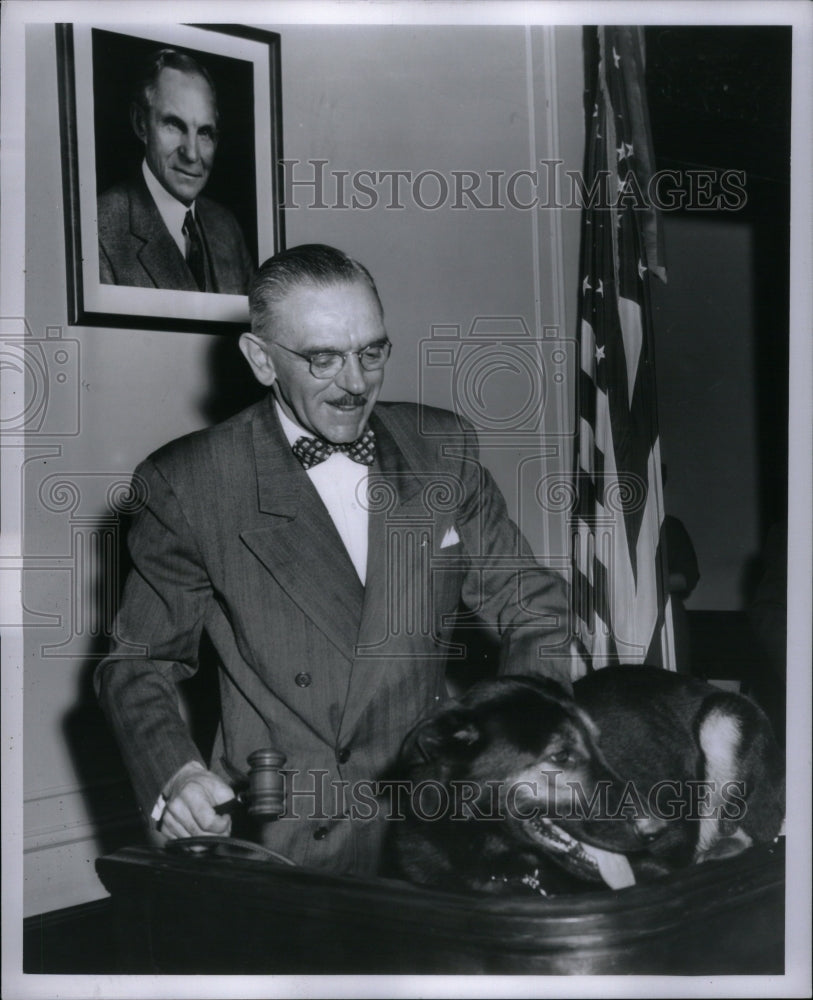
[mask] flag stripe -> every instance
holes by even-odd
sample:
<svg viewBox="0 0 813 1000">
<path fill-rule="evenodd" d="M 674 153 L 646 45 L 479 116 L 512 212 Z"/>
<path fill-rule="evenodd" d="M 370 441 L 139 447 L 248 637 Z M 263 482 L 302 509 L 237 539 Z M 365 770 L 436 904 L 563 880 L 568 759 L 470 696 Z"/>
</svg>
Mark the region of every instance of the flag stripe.
<svg viewBox="0 0 813 1000">
<path fill-rule="evenodd" d="M 576 498 L 573 509 L 574 617 L 580 645 L 592 670 L 616 659 L 641 662 L 649 658 L 663 666 L 673 666 L 671 621 L 664 582 L 664 549 L 660 539 L 663 511 L 654 373 L 654 354 L 648 290 L 649 273 L 640 224 L 642 215 L 634 209 L 637 191 L 645 190 L 637 173 L 640 162 L 652 163 L 652 156 L 641 144 L 649 126 L 634 119 L 646 110 L 641 72 L 640 33 L 621 26 L 599 28 L 599 58 L 586 153 L 588 190 L 599 175 L 609 174 L 610 205 L 594 204 L 583 209 L 579 308 L 580 366 L 576 390 L 578 420 L 574 475 Z"/>
</svg>

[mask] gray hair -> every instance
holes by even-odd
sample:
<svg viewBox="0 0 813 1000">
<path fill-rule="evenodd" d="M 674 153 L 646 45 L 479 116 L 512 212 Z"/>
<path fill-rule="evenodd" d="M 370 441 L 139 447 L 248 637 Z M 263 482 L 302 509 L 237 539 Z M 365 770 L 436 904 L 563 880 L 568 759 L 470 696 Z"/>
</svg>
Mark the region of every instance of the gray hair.
<svg viewBox="0 0 813 1000">
<path fill-rule="evenodd" d="M 285 296 L 296 288 L 306 285 L 323 288 L 343 283 L 361 282 L 368 287 L 373 294 L 383 318 L 384 312 L 374 280 L 365 267 L 338 249 L 322 244 L 305 244 L 277 253 L 262 264 L 252 280 L 249 290 L 249 303 L 252 332 L 260 336 L 269 337 L 269 327 L 273 327 L 273 312 Z"/>
<path fill-rule="evenodd" d="M 208 70 L 190 55 L 170 48 L 153 51 L 141 66 L 132 91 L 132 103 L 145 113 L 149 113 L 152 93 L 156 86 L 160 73 L 165 69 L 174 69 L 189 75 L 196 75 L 204 79 L 211 89 L 216 117 L 219 117 L 216 86 Z"/>
</svg>

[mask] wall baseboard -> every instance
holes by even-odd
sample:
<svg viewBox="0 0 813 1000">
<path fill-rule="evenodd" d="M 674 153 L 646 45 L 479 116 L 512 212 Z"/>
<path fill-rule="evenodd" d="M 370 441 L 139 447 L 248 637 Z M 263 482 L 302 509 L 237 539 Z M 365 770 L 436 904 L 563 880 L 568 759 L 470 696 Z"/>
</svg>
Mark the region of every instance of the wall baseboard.
<svg viewBox="0 0 813 1000">
<path fill-rule="evenodd" d="M 116 972 L 116 951 L 111 898 L 99 900 L 28 917 L 23 920 L 23 972 L 27 974 L 100 974 Z"/>
</svg>

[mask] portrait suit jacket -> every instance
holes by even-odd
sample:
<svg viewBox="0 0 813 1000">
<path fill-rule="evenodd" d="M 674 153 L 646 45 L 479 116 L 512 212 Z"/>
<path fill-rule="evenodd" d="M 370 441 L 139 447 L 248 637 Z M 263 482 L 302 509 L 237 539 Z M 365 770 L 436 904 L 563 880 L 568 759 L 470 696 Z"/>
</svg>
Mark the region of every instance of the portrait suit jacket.
<svg viewBox="0 0 813 1000">
<path fill-rule="evenodd" d="M 143 812 L 148 816 L 164 784 L 187 760 L 203 760 L 178 710 L 176 683 L 195 672 L 201 631 L 205 629 L 219 657 L 221 721 L 210 765 L 223 775 L 222 758 L 242 770 L 251 751 L 271 745 L 286 754 L 292 818 L 280 818 L 266 829 L 265 843 L 301 864 L 366 874 L 375 869 L 382 824 L 373 818 L 373 792 L 362 783 L 376 780 L 393 761 L 408 728 L 447 697 L 443 675 L 454 616 L 462 602 L 501 635 L 504 660 L 511 672 L 539 672 L 570 682 L 566 591 L 562 578 L 535 563 L 492 480 L 478 463 L 476 438 L 450 413 L 408 404 L 378 404 L 369 420 L 377 439 L 378 459 L 369 476 L 369 549 L 366 586 L 362 585 L 321 498 L 288 446 L 270 396 L 226 422 L 168 444 L 139 466 L 135 479 L 146 500 L 128 535 L 132 564 L 118 616 L 113 650 L 96 672 L 97 692 L 119 740 Z M 351 783 L 349 819 L 331 796 L 336 781 Z M 130 644 L 143 644 L 143 656 Z"/>
<path fill-rule="evenodd" d="M 142 177 L 115 185 L 98 198 L 97 211 L 101 284 L 193 291 L 199 290 L 185 259 L 169 232 Z M 245 294 L 255 269 L 239 225 L 230 211 L 213 200 L 200 195 L 195 204 L 195 215 L 198 226 L 207 247 L 214 287 L 212 291 L 223 294 Z"/>
</svg>

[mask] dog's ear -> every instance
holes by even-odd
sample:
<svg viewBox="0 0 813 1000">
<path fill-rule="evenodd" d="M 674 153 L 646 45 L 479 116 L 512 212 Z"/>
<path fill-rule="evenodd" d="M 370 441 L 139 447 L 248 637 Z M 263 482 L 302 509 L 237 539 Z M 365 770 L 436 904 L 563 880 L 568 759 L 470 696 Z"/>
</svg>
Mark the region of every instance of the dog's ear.
<svg viewBox="0 0 813 1000">
<path fill-rule="evenodd" d="M 481 738 L 480 730 L 471 714 L 464 709 L 453 707 L 419 724 L 412 732 L 405 743 L 402 753 L 402 759 L 409 763 L 425 763 L 448 757 L 456 758 L 465 757 Z"/>
</svg>

